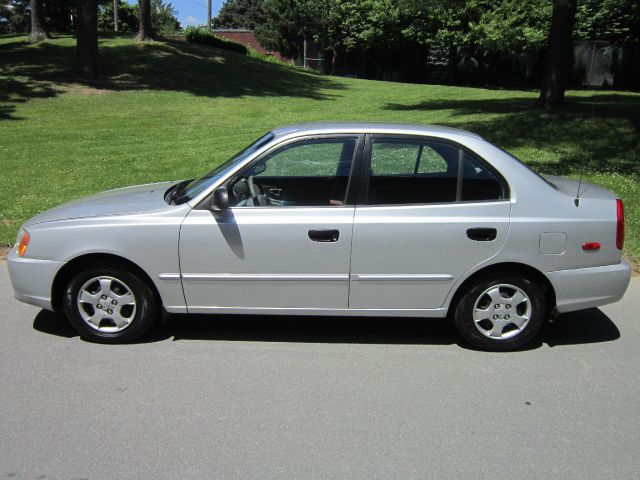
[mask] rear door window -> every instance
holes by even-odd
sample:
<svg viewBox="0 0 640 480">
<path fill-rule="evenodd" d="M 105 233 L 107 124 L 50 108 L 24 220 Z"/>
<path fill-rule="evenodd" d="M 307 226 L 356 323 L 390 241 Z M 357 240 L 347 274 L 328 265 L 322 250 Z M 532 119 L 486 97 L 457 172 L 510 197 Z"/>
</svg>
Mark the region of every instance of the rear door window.
<svg viewBox="0 0 640 480">
<path fill-rule="evenodd" d="M 460 201 L 484 201 L 502 199 L 506 197 L 506 189 L 501 180 L 485 163 L 456 144 L 434 140 L 419 140 L 406 138 L 373 138 L 371 144 L 371 153 L 367 203 L 375 205 L 394 204 L 417 204 L 444 203 Z"/>
</svg>

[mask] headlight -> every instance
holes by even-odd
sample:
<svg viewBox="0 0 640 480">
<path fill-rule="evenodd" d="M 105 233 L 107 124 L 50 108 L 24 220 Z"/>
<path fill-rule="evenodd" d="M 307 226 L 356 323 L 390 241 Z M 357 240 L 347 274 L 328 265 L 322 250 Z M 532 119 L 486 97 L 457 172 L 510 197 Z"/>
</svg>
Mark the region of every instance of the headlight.
<svg viewBox="0 0 640 480">
<path fill-rule="evenodd" d="M 31 238 L 30 234 L 25 229 L 21 229 L 18 234 L 16 241 L 16 253 L 22 258 L 25 254 Z"/>
</svg>

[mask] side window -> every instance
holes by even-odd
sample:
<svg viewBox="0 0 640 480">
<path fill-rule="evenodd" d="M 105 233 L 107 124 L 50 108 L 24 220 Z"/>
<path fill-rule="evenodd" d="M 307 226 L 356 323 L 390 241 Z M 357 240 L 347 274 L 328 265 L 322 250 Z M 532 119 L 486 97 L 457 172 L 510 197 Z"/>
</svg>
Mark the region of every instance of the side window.
<svg viewBox="0 0 640 480">
<path fill-rule="evenodd" d="M 345 138 L 326 138 L 300 141 L 282 147 L 245 171 L 230 183 L 230 205 L 235 207 L 254 206 L 337 206 L 345 204 L 348 182 L 355 154 L 357 141 L 355 136 Z"/>
<path fill-rule="evenodd" d="M 459 149 L 447 144 L 425 141 L 397 139 L 374 139 L 372 143 L 368 204 L 411 204 L 452 202 L 456 201 L 457 187 Z"/>
<path fill-rule="evenodd" d="M 374 139 L 372 143 L 368 203 L 373 205 L 442 203 L 460 201 L 486 201 L 506 198 L 506 192 L 500 179 L 482 162 L 462 149 L 448 143 L 403 139 Z M 462 160 L 462 169 L 458 168 Z"/>
<path fill-rule="evenodd" d="M 502 185 L 498 178 L 479 161 L 465 152 L 464 157 L 464 165 L 462 178 L 461 201 L 468 201 L 496 200 L 505 198 L 505 193 Z"/>
<path fill-rule="evenodd" d="M 374 141 L 373 148 L 376 154 L 372 156 L 372 172 L 376 175 L 381 175 L 388 174 L 395 175 L 402 174 L 406 175 L 436 173 L 443 173 L 447 171 L 448 167 L 446 160 L 432 147 L 427 144 L 408 141 L 404 142 L 380 140 L 382 141 Z"/>
</svg>

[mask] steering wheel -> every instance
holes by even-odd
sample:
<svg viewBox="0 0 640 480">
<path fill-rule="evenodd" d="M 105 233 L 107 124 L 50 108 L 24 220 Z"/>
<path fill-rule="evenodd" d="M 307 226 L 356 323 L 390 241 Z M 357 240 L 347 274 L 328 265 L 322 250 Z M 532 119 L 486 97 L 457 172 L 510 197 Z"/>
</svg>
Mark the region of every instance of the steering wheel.
<svg viewBox="0 0 640 480">
<path fill-rule="evenodd" d="M 257 179 L 252 174 L 247 178 L 247 182 L 249 189 L 250 195 L 255 205 L 264 206 L 268 206 L 268 201 L 265 196 L 262 187 Z"/>
</svg>

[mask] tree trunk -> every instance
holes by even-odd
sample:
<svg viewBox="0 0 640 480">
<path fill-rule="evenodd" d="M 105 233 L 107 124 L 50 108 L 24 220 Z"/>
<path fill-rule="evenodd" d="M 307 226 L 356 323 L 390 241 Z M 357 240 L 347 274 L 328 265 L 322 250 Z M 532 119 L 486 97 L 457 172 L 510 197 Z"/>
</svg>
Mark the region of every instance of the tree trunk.
<svg viewBox="0 0 640 480">
<path fill-rule="evenodd" d="M 212 29 L 212 24 L 211 20 L 212 16 L 212 0 L 208 0 L 208 6 L 207 10 L 208 14 L 207 15 L 207 28 L 210 32 Z"/>
<path fill-rule="evenodd" d="M 335 75 L 337 63 L 338 55 L 337 49 L 335 47 L 332 51 L 331 71 L 331 75 Z"/>
<path fill-rule="evenodd" d="M 457 46 L 451 43 L 449 47 L 448 58 L 448 83 L 452 85 L 456 84 L 457 70 L 457 64 L 458 60 L 457 55 Z"/>
<path fill-rule="evenodd" d="M 151 13 L 150 0 L 139 0 L 139 32 L 135 40 L 142 41 L 147 41 L 152 39 L 151 28 Z"/>
<path fill-rule="evenodd" d="M 119 0 L 113 0 L 114 20 L 114 31 L 117 32 L 118 32 L 118 14 Z"/>
<path fill-rule="evenodd" d="M 98 48 L 97 25 L 97 5 L 96 0 L 77 0 L 77 13 L 76 32 L 77 42 L 74 69 L 75 73 L 82 78 L 90 80 L 96 79 L 98 75 Z"/>
<path fill-rule="evenodd" d="M 29 38 L 30 42 L 38 42 L 50 38 L 50 37 L 44 26 L 42 7 L 42 0 L 30 0 L 31 20 L 31 29 Z"/>
<path fill-rule="evenodd" d="M 577 4 L 577 0 L 553 0 L 553 8 L 548 48 L 546 56 L 540 95 L 537 104 L 549 108 L 557 108 L 563 106 L 565 90 L 571 66 L 572 46 L 572 35 Z"/>
</svg>

